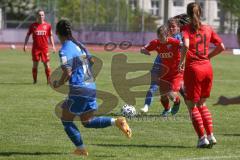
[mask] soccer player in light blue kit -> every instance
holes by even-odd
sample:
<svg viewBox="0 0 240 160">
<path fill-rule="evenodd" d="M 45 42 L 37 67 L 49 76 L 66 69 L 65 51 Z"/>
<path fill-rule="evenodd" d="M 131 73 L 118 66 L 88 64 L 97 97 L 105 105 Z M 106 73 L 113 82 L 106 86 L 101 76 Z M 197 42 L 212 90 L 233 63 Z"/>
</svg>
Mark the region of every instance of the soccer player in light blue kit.
<svg viewBox="0 0 240 160">
<path fill-rule="evenodd" d="M 158 54 L 154 62 L 153 66 L 151 70 L 151 84 L 149 89 L 146 95 L 144 106 L 144 107 L 139 110 L 143 113 L 147 113 L 151 104 L 152 103 L 154 94 L 158 91 L 159 87 L 158 83 L 157 85 L 156 77 L 158 77 L 158 75 L 161 69 L 161 59 L 159 55 Z M 170 18 L 168 22 L 169 33 L 172 37 L 182 41 L 182 37 L 180 33 L 180 28 L 178 24 L 177 25 L 177 20 L 173 18 Z M 174 115 L 178 112 L 180 103 L 178 104 L 179 103 L 175 104 L 174 104 L 172 108 L 170 110 L 166 111 L 164 110 L 162 113 L 163 116 L 167 116 L 170 112 L 171 113 Z M 183 90 L 181 86 L 180 92 L 183 97 Z"/>
<path fill-rule="evenodd" d="M 132 133 L 130 128 L 127 123 L 125 118 L 123 117 L 114 118 L 110 117 L 98 117 L 94 116 L 94 111 L 98 110 L 98 106 L 96 100 L 96 87 L 92 73 L 91 68 L 91 57 L 86 49 L 82 44 L 78 42 L 72 37 L 71 26 L 69 21 L 65 20 L 60 20 L 56 26 L 56 33 L 62 45 L 62 46 L 59 52 L 61 66 L 62 70 L 62 74 L 60 79 L 53 82 L 53 87 L 57 88 L 64 84 L 67 80 L 69 84 L 69 92 L 68 97 L 62 105 L 62 111 L 61 120 L 64 127 L 65 132 L 76 147 L 74 154 L 82 156 L 87 156 L 88 152 L 85 147 L 82 139 L 81 134 L 77 127 L 73 121 L 76 116 L 80 117 L 80 119 L 84 127 L 89 128 L 104 128 L 110 126 L 115 125 L 129 138 L 131 137 Z"/>
</svg>

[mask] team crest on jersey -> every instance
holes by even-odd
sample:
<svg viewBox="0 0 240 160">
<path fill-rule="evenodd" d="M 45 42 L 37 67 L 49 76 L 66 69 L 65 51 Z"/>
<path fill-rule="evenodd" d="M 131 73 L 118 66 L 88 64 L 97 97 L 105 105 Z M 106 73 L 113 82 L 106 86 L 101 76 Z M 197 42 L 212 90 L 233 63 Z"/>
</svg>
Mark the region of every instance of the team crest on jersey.
<svg viewBox="0 0 240 160">
<path fill-rule="evenodd" d="M 167 46 L 168 49 L 171 49 L 172 47 L 171 43 L 170 45 L 169 43 Z"/>
<path fill-rule="evenodd" d="M 45 25 L 42 26 L 43 29 L 47 29 L 47 26 Z"/>
</svg>

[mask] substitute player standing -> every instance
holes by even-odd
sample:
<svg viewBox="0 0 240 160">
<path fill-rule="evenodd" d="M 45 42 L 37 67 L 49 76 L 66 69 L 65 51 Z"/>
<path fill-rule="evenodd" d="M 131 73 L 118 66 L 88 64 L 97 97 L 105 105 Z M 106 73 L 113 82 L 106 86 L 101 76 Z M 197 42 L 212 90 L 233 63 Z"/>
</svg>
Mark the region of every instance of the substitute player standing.
<svg viewBox="0 0 240 160">
<path fill-rule="evenodd" d="M 32 70 L 33 82 L 34 84 L 37 83 L 37 80 L 38 66 L 40 59 L 43 63 L 45 68 L 45 72 L 47 80 L 47 83 L 49 83 L 49 77 L 51 72 L 50 67 L 49 60 L 50 60 L 49 56 L 48 43 L 48 38 L 50 41 L 54 52 L 56 51 L 52 34 L 51 25 L 45 21 L 45 14 L 43 10 L 38 10 L 37 13 L 36 18 L 36 22 L 30 25 L 29 29 L 26 36 L 23 50 L 26 52 L 27 45 L 30 35 L 32 34 L 33 41 L 32 50 L 32 57 L 33 65 Z"/>
<path fill-rule="evenodd" d="M 184 45 L 180 63 L 179 66 L 179 71 L 183 71 L 184 67 L 184 61 L 186 56 L 185 68 L 184 72 L 185 98 L 185 102 L 188 107 L 190 115 L 191 115 L 192 123 L 199 138 L 198 141 L 197 147 L 201 148 L 212 147 L 212 145 L 218 143 L 213 135 L 213 127 L 212 118 L 207 106 L 205 102 L 210 95 L 212 85 L 213 75 L 212 67 L 210 61 L 211 58 L 217 55 L 225 49 L 223 44 L 220 38 L 213 30 L 209 25 L 202 24 L 200 19 L 201 13 L 201 8 L 199 4 L 194 2 L 195 3 L 189 3 L 187 7 L 187 13 L 191 20 L 190 24 L 185 26 L 182 31 L 184 39 Z M 217 47 L 212 51 L 208 53 L 210 43 L 212 43 Z M 206 131 L 207 137 L 205 135 L 204 131 Z"/>
</svg>

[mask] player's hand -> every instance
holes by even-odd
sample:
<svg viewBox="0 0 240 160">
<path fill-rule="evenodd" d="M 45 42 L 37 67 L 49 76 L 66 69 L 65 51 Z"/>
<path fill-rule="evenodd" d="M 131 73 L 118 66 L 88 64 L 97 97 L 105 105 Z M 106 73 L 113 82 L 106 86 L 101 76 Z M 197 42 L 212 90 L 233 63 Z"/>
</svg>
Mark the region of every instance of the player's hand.
<svg viewBox="0 0 240 160">
<path fill-rule="evenodd" d="M 145 48 L 141 48 L 140 52 L 143 54 L 147 55 L 151 55 L 150 52 L 148 52 Z"/>
<path fill-rule="evenodd" d="M 56 80 L 54 80 L 53 83 L 53 87 L 56 88 L 60 87 L 59 82 Z"/>
<path fill-rule="evenodd" d="M 26 52 L 27 48 L 26 44 L 25 46 L 24 44 L 23 51 Z"/>
<path fill-rule="evenodd" d="M 180 63 L 182 64 L 179 64 L 178 68 L 178 72 L 182 73 L 183 71 L 184 73 L 184 63 Z"/>
<path fill-rule="evenodd" d="M 54 54 L 55 52 L 56 54 L 56 50 L 55 45 L 52 49 Z"/>
</svg>

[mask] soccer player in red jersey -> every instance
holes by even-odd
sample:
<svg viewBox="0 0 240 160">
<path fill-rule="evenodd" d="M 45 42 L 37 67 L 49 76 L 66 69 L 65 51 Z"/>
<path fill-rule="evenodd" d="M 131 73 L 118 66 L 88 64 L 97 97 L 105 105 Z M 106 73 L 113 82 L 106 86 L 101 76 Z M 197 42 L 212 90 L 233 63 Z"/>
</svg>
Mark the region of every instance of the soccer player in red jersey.
<svg viewBox="0 0 240 160">
<path fill-rule="evenodd" d="M 36 22 L 32 24 L 31 25 L 26 36 L 23 50 L 26 52 L 27 44 L 28 41 L 31 34 L 32 34 L 33 41 L 32 50 L 32 57 L 33 65 L 32 70 L 33 82 L 34 84 L 37 83 L 37 79 L 38 65 L 40 60 L 40 58 L 43 63 L 45 68 L 45 72 L 47 79 L 47 83 L 49 83 L 49 77 L 51 72 L 50 67 L 49 61 L 48 40 L 49 39 L 50 41 L 54 52 L 56 51 L 52 34 L 51 25 L 46 22 L 45 19 L 45 14 L 43 10 L 38 10 L 37 13 Z"/>
<path fill-rule="evenodd" d="M 225 49 L 221 39 L 220 38 L 209 25 L 202 24 L 200 19 L 201 13 L 201 6 L 197 3 L 193 2 L 188 4 L 187 9 L 187 13 L 191 20 L 190 24 L 185 26 L 182 31 L 184 42 L 183 50 L 179 67 L 179 71 L 183 71 L 185 65 L 184 76 L 185 94 L 185 102 L 188 107 L 191 117 L 192 123 L 197 134 L 199 138 L 198 142 L 197 147 L 202 148 L 211 147 L 218 142 L 213 135 L 213 127 L 212 118 L 207 106 L 205 102 L 210 95 L 212 85 L 213 75 L 212 67 L 210 61 L 211 58 L 217 55 Z M 216 47 L 209 54 L 209 46 L 212 42 Z M 207 137 L 204 132 L 206 131 Z"/>
<path fill-rule="evenodd" d="M 144 47 L 142 48 L 140 52 L 149 56 L 151 51 L 157 51 L 157 52 L 161 59 L 161 65 L 159 68 L 159 72 L 158 76 L 160 77 L 155 77 L 158 81 L 159 89 L 161 97 L 161 102 L 164 108 L 164 111 L 162 112 L 162 116 L 166 116 L 170 113 L 171 113 L 171 108 L 169 102 L 169 98 L 173 101 L 174 105 L 172 106 L 178 106 L 179 108 L 180 100 L 180 99 L 177 93 L 180 89 L 181 84 L 182 80 L 182 74 L 178 72 L 178 65 L 180 61 L 180 41 L 177 39 L 170 37 L 168 37 L 169 35 L 168 29 L 164 26 L 160 26 L 157 31 L 157 33 L 158 39 L 153 40 Z M 176 114 L 177 113 L 173 113 L 171 114 Z"/>
</svg>

